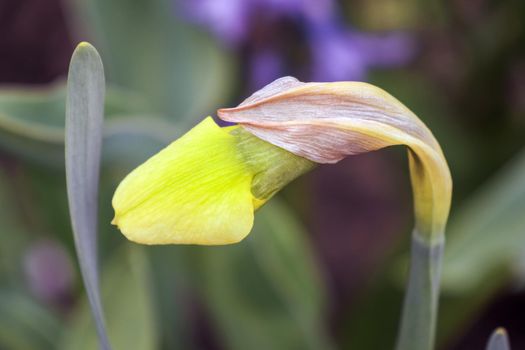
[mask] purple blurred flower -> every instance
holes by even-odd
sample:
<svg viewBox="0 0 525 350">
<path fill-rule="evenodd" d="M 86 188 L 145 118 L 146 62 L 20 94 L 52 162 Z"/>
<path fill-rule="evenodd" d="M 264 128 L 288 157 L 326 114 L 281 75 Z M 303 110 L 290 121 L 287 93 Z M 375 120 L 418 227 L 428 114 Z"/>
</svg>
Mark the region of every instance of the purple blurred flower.
<svg viewBox="0 0 525 350">
<path fill-rule="evenodd" d="M 56 242 L 49 240 L 42 240 L 31 245 L 24 255 L 24 270 L 29 287 L 32 293 L 38 298 L 45 302 L 56 304 L 62 304 L 69 295 L 72 289 L 74 278 L 74 271 L 71 259 L 63 247 Z"/>
<path fill-rule="evenodd" d="M 254 8 L 258 9 L 260 11 L 265 11 L 272 12 L 279 15 L 294 17 L 301 17 L 310 22 L 321 23 L 327 21 L 332 17 L 334 10 L 334 0 L 252 0 L 255 4 Z"/>
<path fill-rule="evenodd" d="M 368 65 L 372 67 L 389 68 L 399 67 L 407 64 L 412 60 L 417 50 L 416 40 L 414 36 L 406 32 L 398 31 L 393 31 L 381 34 L 361 33 L 354 32 L 351 36 L 356 49 L 361 52 Z"/>
<path fill-rule="evenodd" d="M 284 63 L 280 54 L 276 50 L 267 49 L 252 55 L 249 65 L 250 79 L 250 91 L 258 90 L 267 84 L 283 75 L 284 67 Z"/>
<path fill-rule="evenodd" d="M 365 80 L 370 69 L 399 67 L 409 62 L 415 53 L 415 40 L 410 34 L 402 32 L 391 32 L 380 34 L 364 33 L 349 29 L 343 25 L 337 13 L 335 0 L 184 0 L 191 19 L 205 26 L 222 41 L 239 49 L 247 59 L 250 76 L 249 89 L 257 89 L 281 75 L 305 72 L 304 65 L 310 62 L 310 76 L 303 76 L 305 80 L 327 81 L 344 80 Z M 290 55 L 290 52 L 303 52 L 305 47 L 309 48 L 309 55 Z"/>
<path fill-rule="evenodd" d="M 238 44 L 247 39 L 250 33 L 250 25 L 255 21 L 258 16 L 266 16 L 270 18 L 289 17 L 305 18 L 306 20 L 318 22 L 326 20 L 330 17 L 333 11 L 333 0 L 187 0 L 183 3 L 189 16 L 193 21 L 209 28 L 210 31 L 222 41 L 228 44 Z"/>
<path fill-rule="evenodd" d="M 189 15 L 195 22 L 207 27 L 221 40 L 229 44 L 235 44 L 245 39 L 248 33 L 249 23 L 249 15 L 253 0 L 190 0 L 185 2 L 185 6 Z"/>
<path fill-rule="evenodd" d="M 312 59 L 312 78 L 316 81 L 359 80 L 365 80 L 369 70 L 375 68 L 390 68 L 397 67 L 407 64 L 414 56 L 416 47 L 414 38 L 407 33 L 399 32 L 391 32 L 383 34 L 377 34 L 361 33 L 334 26 L 324 26 L 319 29 L 312 30 L 310 38 L 310 44 Z"/>
</svg>

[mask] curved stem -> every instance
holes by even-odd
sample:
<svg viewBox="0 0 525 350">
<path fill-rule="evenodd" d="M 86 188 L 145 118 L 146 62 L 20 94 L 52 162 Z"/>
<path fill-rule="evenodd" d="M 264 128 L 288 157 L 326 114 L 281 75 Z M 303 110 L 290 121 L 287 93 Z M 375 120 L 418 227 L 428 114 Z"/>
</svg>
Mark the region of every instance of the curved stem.
<svg viewBox="0 0 525 350">
<path fill-rule="evenodd" d="M 411 256 L 409 278 L 403 306 L 401 323 L 399 331 L 396 350 L 431 350 L 434 346 L 435 331 L 437 318 L 440 278 L 442 258 L 444 246 L 444 235 L 442 235 L 443 239 L 437 242 L 431 242 L 422 239 L 418 232 L 414 232 L 412 236 Z"/>
</svg>

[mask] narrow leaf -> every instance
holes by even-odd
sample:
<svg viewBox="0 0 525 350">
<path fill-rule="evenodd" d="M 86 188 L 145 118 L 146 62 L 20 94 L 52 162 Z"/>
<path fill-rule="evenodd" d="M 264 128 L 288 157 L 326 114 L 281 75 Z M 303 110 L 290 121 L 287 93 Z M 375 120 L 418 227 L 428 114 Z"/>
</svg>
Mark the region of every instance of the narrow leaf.
<svg viewBox="0 0 525 350">
<path fill-rule="evenodd" d="M 510 350 L 510 345 L 508 335 L 505 329 L 503 328 L 497 328 L 492 334 L 489 340 L 487 345 L 486 350 Z"/>
<path fill-rule="evenodd" d="M 71 60 L 68 77 L 66 106 L 65 141 L 65 154 L 67 189 L 72 227 L 81 271 L 94 318 L 100 342 L 100 348 L 105 349 L 110 349 L 105 327 L 100 297 L 97 267 L 97 222 L 99 173 L 101 153 L 105 87 L 103 65 L 96 49 L 87 43 L 80 43 L 74 52 Z"/>
</svg>

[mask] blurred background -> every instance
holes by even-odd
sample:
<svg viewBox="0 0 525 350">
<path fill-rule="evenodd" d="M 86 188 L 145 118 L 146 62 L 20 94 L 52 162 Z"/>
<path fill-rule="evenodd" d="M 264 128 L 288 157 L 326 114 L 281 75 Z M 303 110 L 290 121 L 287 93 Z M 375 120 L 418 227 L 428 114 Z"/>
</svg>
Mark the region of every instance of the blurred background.
<svg viewBox="0 0 525 350">
<path fill-rule="evenodd" d="M 100 52 L 106 69 L 107 88 L 106 115 L 100 200 L 100 264 L 104 306 L 114 349 L 393 349 L 405 282 L 410 232 L 413 222 L 406 150 L 397 147 L 348 158 L 336 165 L 322 166 L 293 183 L 257 213 L 253 233 L 239 245 L 220 247 L 171 246 L 145 247 L 130 243 L 109 224 L 113 214 L 110 203 L 114 189 L 126 173 L 220 107 L 233 107 L 259 88 L 281 76 L 292 75 L 304 81 L 362 80 L 378 85 L 405 103 L 428 125 L 442 145 L 454 178 L 454 201 L 447 234 L 438 335 L 438 349 L 482 349 L 494 327 L 506 326 L 514 349 L 525 349 L 525 2 L 477 0 L 425 1 L 401 0 L 1 0 L 0 9 L 0 349 L 95 349 L 96 339 L 76 261 L 68 213 L 63 162 L 64 83 L 71 54 L 78 41 L 90 40 Z"/>
</svg>

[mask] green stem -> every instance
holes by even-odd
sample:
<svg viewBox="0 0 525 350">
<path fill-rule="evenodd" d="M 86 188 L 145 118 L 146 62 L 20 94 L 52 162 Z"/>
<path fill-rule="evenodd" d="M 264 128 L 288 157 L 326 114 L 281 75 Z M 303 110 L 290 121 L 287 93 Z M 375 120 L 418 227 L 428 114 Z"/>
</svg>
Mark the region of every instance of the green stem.
<svg viewBox="0 0 525 350">
<path fill-rule="evenodd" d="M 439 288 L 442 258 L 444 246 L 444 235 L 442 235 L 443 239 L 437 242 L 428 242 L 428 240 L 423 240 L 417 232 L 414 232 L 412 236 L 411 258 L 410 265 L 409 279 L 404 301 L 401 324 L 399 331 L 396 350 L 432 350 L 434 346 L 435 330 L 436 326 L 439 292 Z"/>
</svg>

